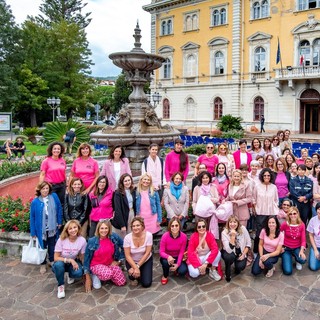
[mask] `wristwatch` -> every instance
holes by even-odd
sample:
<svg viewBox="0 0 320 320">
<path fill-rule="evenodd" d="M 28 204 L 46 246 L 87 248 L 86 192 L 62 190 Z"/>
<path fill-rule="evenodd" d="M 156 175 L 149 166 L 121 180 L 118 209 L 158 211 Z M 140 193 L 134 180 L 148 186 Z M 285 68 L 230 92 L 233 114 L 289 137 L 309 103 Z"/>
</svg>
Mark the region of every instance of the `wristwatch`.
<svg viewBox="0 0 320 320">
<path fill-rule="evenodd" d="M 137 263 L 136 265 L 138 269 L 140 269 L 140 265 Z"/>
</svg>

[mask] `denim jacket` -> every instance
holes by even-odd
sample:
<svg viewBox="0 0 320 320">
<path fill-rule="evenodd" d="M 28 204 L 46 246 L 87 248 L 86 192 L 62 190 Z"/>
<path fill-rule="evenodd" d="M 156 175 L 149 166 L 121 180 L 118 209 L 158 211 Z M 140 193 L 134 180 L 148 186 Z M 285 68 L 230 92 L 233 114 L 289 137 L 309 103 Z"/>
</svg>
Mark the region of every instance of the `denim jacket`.
<svg viewBox="0 0 320 320">
<path fill-rule="evenodd" d="M 100 245 L 100 241 L 99 237 L 94 236 L 88 240 L 85 253 L 84 260 L 83 269 L 84 267 L 84 273 L 90 273 L 90 266 L 93 256 L 94 252 L 98 249 Z M 114 245 L 114 260 L 117 261 L 124 259 L 123 242 L 122 238 L 117 234 L 113 232 L 110 236 L 110 239 Z"/>
<path fill-rule="evenodd" d="M 156 190 L 152 196 L 149 190 L 149 196 L 152 214 L 157 214 L 157 222 L 161 223 L 162 221 L 162 210 L 160 202 L 160 198 L 158 193 Z M 139 215 L 140 215 L 141 200 L 141 194 L 139 193 L 137 193 L 136 198 L 136 214 Z"/>
</svg>

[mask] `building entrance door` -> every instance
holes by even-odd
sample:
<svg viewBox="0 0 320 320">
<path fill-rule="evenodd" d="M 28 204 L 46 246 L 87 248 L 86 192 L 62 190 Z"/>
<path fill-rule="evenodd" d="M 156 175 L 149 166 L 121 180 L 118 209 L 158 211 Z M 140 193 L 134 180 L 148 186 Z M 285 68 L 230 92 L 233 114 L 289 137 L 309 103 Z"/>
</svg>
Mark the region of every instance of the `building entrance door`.
<svg viewBox="0 0 320 320">
<path fill-rule="evenodd" d="M 318 91 L 314 89 L 306 89 L 302 94 L 299 100 L 300 100 L 300 133 L 320 133 L 320 95 Z"/>
<path fill-rule="evenodd" d="M 305 133 L 319 133 L 319 118 L 320 114 L 319 109 L 319 105 L 306 104 L 305 113 L 306 111 L 305 118 Z"/>
</svg>

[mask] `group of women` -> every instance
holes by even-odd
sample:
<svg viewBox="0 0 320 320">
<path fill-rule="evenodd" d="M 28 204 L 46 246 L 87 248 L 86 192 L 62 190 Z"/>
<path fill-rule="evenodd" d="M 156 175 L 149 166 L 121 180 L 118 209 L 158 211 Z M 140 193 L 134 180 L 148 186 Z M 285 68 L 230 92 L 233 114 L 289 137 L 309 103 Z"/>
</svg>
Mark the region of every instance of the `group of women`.
<svg viewBox="0 0 320 320">
<path fill-rule="evenodd" d="M 296 162 L 290 150 L 289 134 L 282 144 L 275 143 L 279 135 L 261 144 L 259 139 L 253 139 L 252 148 L 248 150 L 246 140 L 239 140 L 239 150 L 229 155 L 227 143 L 220 144 L 215 155 L 213 143 L 206 145 L 206 153 L 198 158 L 193 183 L 192 207 L 195 218 L 195 231 L 188 240 L 184 232 L 189 208 L 189 191 L 185 183 L 189 170 L 188 156 L 183 150 L 184 142 L 180 139 L 175 140 L 174 149 L 167 155 L 165 163 L 157 154 L 159 150 L 157 144 L 149 147 L 150 156 L 142 163 L 142 174 L 135 189 L 128 161 L 121 146 L 114 146 L 100 173 L 98 163 L 91 156 L 91 147 L 85 143 L 80 145 L 76 159 L 72 164 L 70 176 L 66 180 L 66 164 L 63 158 L 64 145 L 56 141 L 48 147 L 48 155 L 41 165 L 40 183 L 37 188 L 37 196 L 31 204 L 30 219 L 31 235 L 38 237 L 41 247 L 48 247 L 48 258 L 58 282 L 58 298 L 65 297 L 64 272 L 68 273 L 67 284 L 72 283 L 84 274 L 86 291 L 90 291 L 92 286 L 96 289 L 101 288 L 101 282 L 110 280 L 116 285 L 125 285 L 126 278 L 121 267 L 126 266 L 131 286 L 139 283 L 148 288 L 152 282 L 153 255 L 152 251 L 153 235 L 159 232 L 162 219 L 162 204 L 167 213 L 168 231 L 163 234 L 160 243 L 160 261 L 163 269 L 162 284 L 167 284 L 170 271 L 177 275 L 195 277 L 208 273 L 212 279 L 219 281 L 222 277 L 220 258 L 224 259 L 226 280 L 231 281 L 231 266 L 235 265 L 235 274 L 240 273 L 251 261 L 251 240 L 247 229 L 254 229 L 256 235 L 253 248 L 256 257 L 252 266 L 252 272 L 255 276 L 265 270 L 267 277 L 272 277 L 274 266 L 281 254 L 284 274 L 292 274 L 291 255 L 296 258 L 296 267 L 299 271 L 306 260 L 305 252 L 306 244 L 305 220 L 309 219 L 308 212 L 305 208 L 313 199 L 320 202 L 320 189 L 313 194 L 309 187 L 310 181 L 320 186 L 319 165 L 314 164 L 310 175 L 315 175 L 312 180 L 306 177 L 306 164 L 299 164 L 295 174 L 289 170 Z M 317 204 L 313 212 L 317 214 L 308 225 L 311 247 L 308 264 L 312 270 L 320 269 L 320 237 L 318 233 L 320 222 L 320 203 L 317 211 Z M 221 253 L 217 241 L 220 237 L 219 223 L 226 223 L 221 235 Z M 40 267 L 40 273 L 46 273 L 46 260 Z M 270 154 L 275 160 L 272 166 L 268 160 Z M 60 236 L 60 229 L 64 221 L 65 225 Z M 277 216 L 284 221 L 280 226 Z M 279 199 L 282 206 L 279 212 Z M 251 216 L 255 217 L 253 226 Z M 302 193 L 301 185 L 305 186 Z"/>
</svg>

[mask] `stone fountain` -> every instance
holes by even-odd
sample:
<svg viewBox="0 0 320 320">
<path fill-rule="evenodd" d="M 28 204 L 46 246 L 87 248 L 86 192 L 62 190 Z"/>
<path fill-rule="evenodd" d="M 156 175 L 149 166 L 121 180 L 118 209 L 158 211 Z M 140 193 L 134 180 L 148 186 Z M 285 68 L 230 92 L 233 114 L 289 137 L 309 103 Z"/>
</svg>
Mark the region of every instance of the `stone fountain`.
<svg viewBox="0 0 320 320">
<path fill-rule="evenodd" d="M 165 59 L 161 56 L 147 53 L 141 48 L 140 37 L 141 39 L 139 24 L 137 23 L 133 37 L 135 38 L 134 48 L 129 52 L 119 52 L 110 54 L 109 57 L 115 65 L 123 69 L 127 79 L 133 87 L 133 90 L 129 97 L 130 104 L 124 104 L 118 114 L 118 119 L 115 126 L 107 126 L 100 131 L 91 134 L 91 139 L 98 144 L 102 144 L 111 147 L 115 145 L 122 145 L 125 149 L 126 155 L 129 159 L 132 172 L 140 171 L 142 160 L 148 156 L 148 146 L 152 143 L 156 143 L 161 147 L 166 143 L 172 141 L 179 136 L 179 132 L 168 125 L 162 126 L 152 105 L 148 102 L 147 97 L 143 90 L 144 85 L 148 82 L 151 82 L 151 76 L 154 70 L 160 68 Z"/>
</svg>

